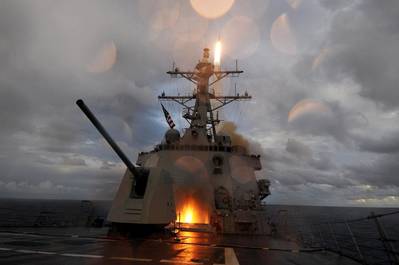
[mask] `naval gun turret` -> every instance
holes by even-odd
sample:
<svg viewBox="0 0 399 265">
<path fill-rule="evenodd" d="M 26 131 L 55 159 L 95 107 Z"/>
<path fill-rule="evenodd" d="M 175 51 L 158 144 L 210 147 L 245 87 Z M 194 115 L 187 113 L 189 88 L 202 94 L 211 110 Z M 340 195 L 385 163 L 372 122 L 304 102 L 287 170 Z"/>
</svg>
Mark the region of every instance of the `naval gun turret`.
<svg viewBox="0 0 399 265">
<path fill-rule="evenodd" d="M 108 133 L 102 125 L 90 110 L 83 100 L 79 99 L 76 103 L 104 138 L 127 167 L 126 171 L 116 197 L 113 202 L 108 218 L 115 230 L 123 232 L 128 231 L 141 231 L 163 227 L 175 219 L 174 202 L 173 202 L 171 182 L 167 183 L 163 183 L 159 189 L 153 186 L 159 184 L 154 177 L 150 182 L 151 192 L 146 192 L 149 180 L 150 173 L 150 169 L 142 166 L 135 167 L 128 158 Z M 154 194 L 158 190 L 160 196 L 164 195 L 163 199 L 153 200 L 150 199 L 150 193 Z M 156 214 L 151 214 L 148 209 L 160 209 Z M 158 202 L 166 202 L 166 205 L 162 205 Z M 146 194 L 147 200 L 143 201 Z"/>
</svg>

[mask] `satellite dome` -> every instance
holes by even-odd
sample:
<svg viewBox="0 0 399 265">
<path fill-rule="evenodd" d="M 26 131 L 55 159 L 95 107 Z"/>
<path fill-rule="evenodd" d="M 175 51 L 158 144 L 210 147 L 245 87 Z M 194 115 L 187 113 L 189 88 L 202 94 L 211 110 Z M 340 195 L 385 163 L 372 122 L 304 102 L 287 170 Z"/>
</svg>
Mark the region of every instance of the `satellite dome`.
<svg viewBox="0 0 399 265">
<path fill-rule="evenodd" d="M 180 134 L 178 130 L 174 129 L 169 129 L 165 134 L 165 140 L 167 144 L 169 144 L 177 142 L 180 140 Z"/>
</svg>

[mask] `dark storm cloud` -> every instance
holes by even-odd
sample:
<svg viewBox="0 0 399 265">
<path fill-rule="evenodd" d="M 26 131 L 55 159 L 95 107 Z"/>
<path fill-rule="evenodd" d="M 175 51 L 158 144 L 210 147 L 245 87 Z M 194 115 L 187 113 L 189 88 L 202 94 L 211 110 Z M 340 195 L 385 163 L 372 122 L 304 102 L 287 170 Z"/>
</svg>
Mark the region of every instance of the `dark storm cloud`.
<svg viewBox="0 0 399 265">
<path fill-rule="evenodd" d="M 10 85 L 6 83 L 2 85 L 0 92 L 0 118 L 2 122 L 0 134 L 5 135 L 13 131 L 13 129 L 17 127 L 28 131 L 31 125 L 28 117 L 31 110 L 32 112 L 32 105 L 30 101 L 23 95 L 23 92 Z M 1 139 L 5 139 L 2 136 Z"/>
<path fill-rule="evenodd" d="M 399 53 L 396 51 L 399 43 L 399 22 L 397 18 L 399 13 L 399 2 L 386 0 L 380 1 L 364 0 L 340 12 L 336 12 L 331 25 L 328 44 L 328 48 L 332 49 L 332 54 L 326 64 L 326 74 L 335 78 L 342 78 L 347 77 L 352 78 L 361 85 L 361 95 L 382 104 L 388 108 L 397 108 L 398 104 L 399 92 L 398 88 L 399 78 L 396 71 L 399 67 Z"/>
<path fill-rule="evenodd" d="M 81 158 L 68 157 L 64 157 L 63 164 L 63 165 L 72 166 L 83 166 L 87 165 L 85 160 Z"/>
<path fill-rule="evenodd" d="M 294 119 L 290 124 L 290 128 L 297 130 L 305 134 L 332 136 L 339 141 L 344 142 L 348 141 L 349 131 L 352 127 L 357 125 L 352 122 L 352 113 L 346 111 L 338 104 L 330 103 L 326 103 L 327 110 L 325 111 L 317 109 L 299 116 L 299 118 Z"/>
<path fill-rule="evenodd" d="M 399 153 L 399 131 L 395 131 L 385 135 L 379 135 L 372 137 L 359 136 L 355 137 L 355 138 L 360 149 L 364 151 L 379 153 L 384 154 L 395 153 Z"/>
<path fill-rule="evenodd" d="M 378 187 L 387 187 L 391 186 L 398 187 L 399 185 L 399 179 L 398 175 L 399 169 L 398 158 L 399 160 L 399 154 L 398 153 L 394 154 L 388 154 L 380 155 L 375 161 L 371 161 L 366 163 L 358 163 L 348 166 L 351 175 L 350 177 L 364 183 Z"/>
<path fill-rule="evenodd" d="M 287 142 L 286 147 L 286 151 L 295 155 L 299 158 L 304 159 L 310 159 L 312 156 L 312 152 L 310 148 L 302 143 L 294 139 L 288 139 Z"/>
<path fill-rule="evenodd" d="M 323 152 L 319 152 L 318 154 L 314 154 L 310 147 L 299 141 L 294 139 L 288 139 L 286 145 L 285 150 L 276 150 L 268 149 L 266 152 L 267 155 L 265 161 L 269 169 L 275 170 L 277 169 L 287 171 L 282 174 L 288 174 L 283 177 L 287 182 L 287 178 L 295 182 L 300 178 L 302 183 L 316 183 L 320 184 L 325 183 L 338 186 L 343 185 L 338 182 L 334 184 L 332 182 L 336 181 L 336 176 L 332 176 L 337 173 L 336 171 L 336 165 L 331 161 L 330 154 Z M 331 180 L 326 182 L 322 176 L 330 176 Z M 281 175 L 276 179 L 281 180 Z M 290 167 L 285 166 L 290 164 Z M 323 178 L 322 182 L 319 181 Z"/>
<path fill-rule="evenodd" d="M 277 185 L 281 185 L 287 188 L 297 188 L 298 185 L 328 185 L 332 187 L 339 188 L 345 188 L 358 184 L 353 179 L 341 176 L 339 170 L 334 170 L 330 167 L 326 170 L 312 167 L 307 164 L 292 164 L 290 168 L 285 165 L 280 163 L 272 163 L 272 169 L 269 176 Z"/>
</svg>

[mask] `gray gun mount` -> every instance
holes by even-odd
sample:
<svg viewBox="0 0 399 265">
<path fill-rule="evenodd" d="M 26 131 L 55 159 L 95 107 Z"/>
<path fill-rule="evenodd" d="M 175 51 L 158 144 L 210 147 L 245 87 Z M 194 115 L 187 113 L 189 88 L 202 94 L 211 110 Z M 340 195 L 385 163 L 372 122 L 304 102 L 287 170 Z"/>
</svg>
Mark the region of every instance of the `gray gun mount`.
<svg viewBox="0 0 399 265">
<path fill-rule="evenodd" d="M 134 177 L 133 186 L 134 184 L 134 189 L 132 189 L 131 197 L 143 197 L 145 192 L 148 178 L 149 174 L 149 170 L 145 168 L 141 167 L 135 167 L 124 153 L 117 144 L 108 133 L 97 118 L 95 116 L 81 98 L 75 102 L 87 117 L 112 148 L 119 157 L 122 160 Z"/>
</svg>

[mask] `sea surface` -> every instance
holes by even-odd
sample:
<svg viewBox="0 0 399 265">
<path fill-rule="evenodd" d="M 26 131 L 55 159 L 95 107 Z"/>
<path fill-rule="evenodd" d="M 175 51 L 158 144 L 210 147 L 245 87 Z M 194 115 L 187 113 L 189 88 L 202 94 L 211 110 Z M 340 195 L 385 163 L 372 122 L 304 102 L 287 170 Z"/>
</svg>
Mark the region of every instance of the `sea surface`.
<svg viewBox="0 0 399 265">
<path fill-rule="evenodd" d="M 49 200 L 27 199 L 0 199 L 0 227 L 15 226 L 83 226 L 87 225 L 96 218 L 105 220 L 112 201 L 67 200 Z M 355 207 L 306 206 L 284 205 L 267 205 L 266 209 L 269 221 L 277 224 L 281 226 L 285 225 L 293 229 L 299 229 L 322 223 L 328 222 L 333 223 L 348 220 L 348 221 L 361 218 L 365 218 L 373 212 L 377 215 L 394 212 L 399 210 L 399 208 L 377 208 Z M 399 214 L 380 218 L 387 232 L 399 235 Z"/>
<path fill-rule="evenodd" d="M 390 250 L 394 256 L 399 248 L 399 208 L 337 207 L 274 205 L 266 205 L 267 218 L 266 222 L 276 227 L 277 234 L 299 243 L 304 247 L 323 247 L 361 261 L 365 261 L 369 264 L 390 264 Z M 100 226 L 107 225 L 106 217 L 112 201 L 44 200 L 0 199 L 0 231 L 10 231 L 16 228 L 27 227 L 51 227 L 56 228 L 65 227 L 65 229 L 75 227 Z M 374 218 L 371 214 L 382 215 L 378 218 Z"/>
</svg>

